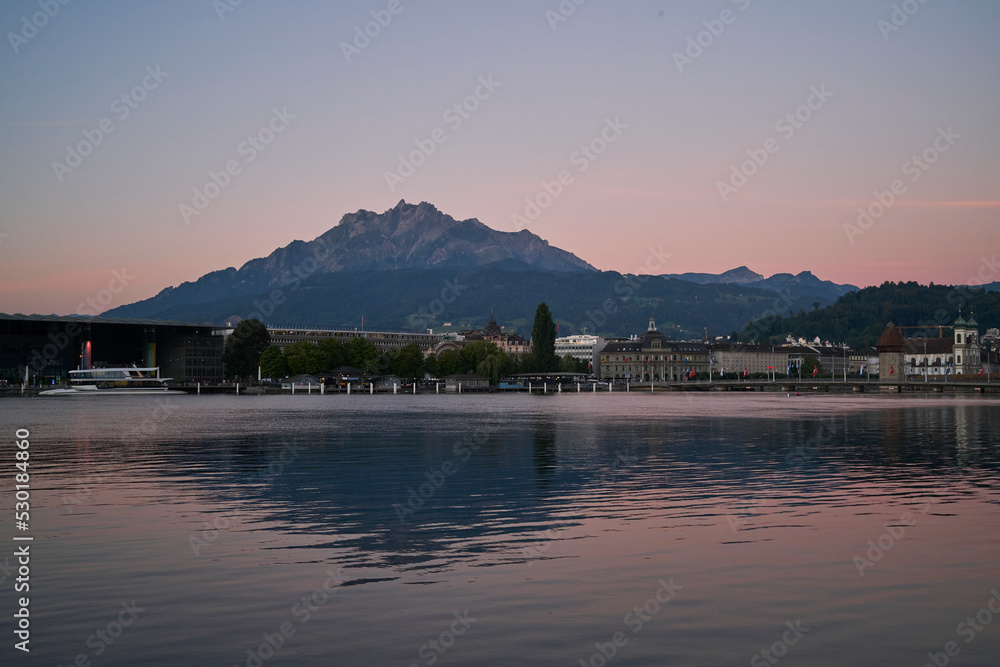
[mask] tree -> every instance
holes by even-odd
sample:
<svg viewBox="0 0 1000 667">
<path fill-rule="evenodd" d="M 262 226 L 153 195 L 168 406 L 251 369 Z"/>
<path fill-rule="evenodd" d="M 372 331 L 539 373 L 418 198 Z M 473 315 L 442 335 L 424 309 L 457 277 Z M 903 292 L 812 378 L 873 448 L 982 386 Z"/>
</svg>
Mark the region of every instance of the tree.
<svg viewBox="0 0 1000 667">
<path fill-rule="evenodd" d="M 348 364 L 345 345 L 341 340 L 334 338 L 325 338 L 318 344 L 322 368 L 319 370 L 330 370 Z"/>
<path fill-rule="evenodd" d="M 232 377 L 256 377 L 258 364 L 263 353 L 271 344 L 270 335 L 265 325 L 256 319 L 248 319 L 240 322 L 231 335 L 227 338 L 223 355 L 223 361 L 227 376 Z"/>
<path fill-rule="evenodd" d="M 391 356 L 390 363 L 390 372 L 403 378 L 412 378 L 414 379 L 422 377 L 424 372 L 424 360 L 423 355 L 418 345 L 411 343 L 394 352 Z"/>
<path fill-rule="evenodd" d="M 285 351 L 285 355 L 289 369 L 292 374 L 298 374 L 315 373 L 322 370 L 322 362 L 317 344 L 310 341 L 303 340 L 295 343 L 287 347 Z"/>
<path fill-rule="evenodd" d="M 542 302 L 537 306 L 532 333 L 532 352 L 534 359 L 534 363 L 538 371 L 543 372 L 555 371 L 558 367 L 558 362 L 554 350 L 556 334 L 556 327 L 550 311 L 546 303 Z"/>
<path fill-rule="evenodd" d="M 262 377 L 274 379 L 282 378 L 290 374 L 290 370 L 287 361 L 281 348 L 277 346 L 273 345 L 265 350 L 260 359 L 259 364 L 261 368 Z"/>
<path fill-rule="evenodd" d="M 448 349 L 437 355 L 436 366 L 437 373 L 436 377 L 443 377 L 454 374 L 464 372 L 464 363 L 460 351 Z"/>
<path fill-rule="evenodd" d="M 559 371 L 561 372 L 576 373 L 587 372 L 588 366 L 586 362 L 581 361 L 570 355 L 565 355 L 559 358 Z"/>
<path fill-rule="evenodd" d="M 370 373 L 378 373 L 381 369 L 380 358 L 380 354 L 373 342 L 368 339 L 361 336 L 357 336 L 352 338 L 344 344 L 344 349 L 348 365 Z"/>
<path fill-rule="evenodd" d="M 468 342 L 462 349 L 461 354 L 464 364 L 464 369 L 470 372 L 474 372 L 478 365 L 488 357 L 502 352 L 493 341 L 479 340 Z"/>
<path fill-rule="evenodd" d="M 502 373 L 505 365 L 504 360 L 505 354 L 501 351 L 495 354 L 491 354 L 478 363 L 475 370 L 478 374 L 489 378 L 492 385 L 496 385 Z"/>
<path fill-rule="evenodd" d="M 806 355 L 802 363 L 801 372 L 802 377 L 813 377 L 814 368 L 819 370 L 816 371 L 817 375 L 821 375 L 823 372 L 822 366 L 817 357 L 813 355 Z"/>
</svg>

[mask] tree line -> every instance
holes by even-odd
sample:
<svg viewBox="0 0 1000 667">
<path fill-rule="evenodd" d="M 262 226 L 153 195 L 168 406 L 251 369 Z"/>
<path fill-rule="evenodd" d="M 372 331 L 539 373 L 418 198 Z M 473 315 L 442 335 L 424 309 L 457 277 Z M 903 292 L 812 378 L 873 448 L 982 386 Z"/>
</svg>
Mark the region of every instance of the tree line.
<svg viewBox="0 0 1000 667">
<path fill-rule="evenodd" d="M 227 378 L 256 379 L 259 366 L 261 377 L 276 380 L 292 375 L 328 372 L 342 366 L 352 367 L 372 375 L 393 374 L 405 379 L 418 379 L 428 376 L 439 378 L 458 373 L 474 373 L 488 377 L 493 385 L 502 377 L 518 373 L 541 372 L 588 372 L 589 364 L 569 356 L 558 357 L 554 351 L 556 328 L 552 315 L 546 304 L 542 303 L 537 306 L 532 334 L 533 352 L 522 356 L 509 355 L 492 341 L 482 340 L 468 342 L 458 350 L 450 349 L 426 357 L 416 344 L 409 344 L 394 350 L 379 350 L 371 340 L 358 335 L 345 341 L 328 337 L 318 342 L 300 341 L 284 347 L 273 345 L 266 327 L 257 319 L 245 320 L 239 323 L 227 341 L 223 356 Z"/>
<path fill-rule="evenodd" d="M 869 287 L 842 295 L 833 305 L 783 318 L 776 315 L 748 323 L 739 337 L 740 341 L 773 344 L 783 343 L 786 335 L 811 339 L 815 337 L 845 343 L 855 350 L 875 345 L 888 323 L 908 327 L 923 326 L 928 328 L 905 330 L 908 337 L 937 337 L 937 326 L 945 327 L 944 337 L 951 335 L 948 330 L 961 312 L 967 320 L 973 313 L 981 332 L 1000 323 L 1000 293 L 979 287 L 936 285 L 932 283 L 926 286 L 913 282 L 886 282 L 876 287 Z"/>
</svg>

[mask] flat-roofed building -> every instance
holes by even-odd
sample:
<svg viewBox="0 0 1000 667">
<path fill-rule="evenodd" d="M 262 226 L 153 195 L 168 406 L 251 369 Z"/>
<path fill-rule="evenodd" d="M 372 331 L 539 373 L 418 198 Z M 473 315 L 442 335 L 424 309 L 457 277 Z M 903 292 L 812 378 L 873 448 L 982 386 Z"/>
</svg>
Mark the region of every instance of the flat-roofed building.
<svg viewBox="0 0 1000 667">
<path fill-rule="evenodd" d="M 398 349 L 410 344 L 416 344 L 424 355 L 442 340 L 443 334 L 400 331 L 363 331 L 355 329 L 316 329 L 268 327 L 272 344 L 282 348 L 303 340 L 307 340 L 316 343 L 328 338 L 332 338 L 345 342 L 356 337 L 362 337 L 371 341 L 379 350 L 384 352 Z"/>
<path fill-rule="evenodd" d="M 557 357 L 569 356 L 592 365 L 596 356 L 607 342 L 603 337 L 591 335 L 581 334 L 555 338 L 554 350 Z"/>
</svg>

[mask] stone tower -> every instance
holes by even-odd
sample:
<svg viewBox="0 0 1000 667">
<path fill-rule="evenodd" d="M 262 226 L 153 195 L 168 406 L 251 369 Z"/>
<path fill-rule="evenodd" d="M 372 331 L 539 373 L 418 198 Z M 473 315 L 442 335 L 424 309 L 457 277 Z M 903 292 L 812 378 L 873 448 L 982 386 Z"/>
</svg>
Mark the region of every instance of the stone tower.
<svg viewBox="0 0 1000 667">
<path fill-rule="evenodd" d="M 890 321 L 875 346 L 879 354 L 879 380 L 905 380 L 904 355 L 904 343 L 901 331 Z"/>
</svg>

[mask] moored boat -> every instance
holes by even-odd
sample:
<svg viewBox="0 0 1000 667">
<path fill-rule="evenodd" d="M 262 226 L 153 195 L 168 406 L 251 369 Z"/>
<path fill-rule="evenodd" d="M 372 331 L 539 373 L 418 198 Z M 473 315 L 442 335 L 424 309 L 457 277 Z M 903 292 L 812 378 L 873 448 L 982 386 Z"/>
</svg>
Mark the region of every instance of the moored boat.
<svg viewBox="0 0 1000 667">
<path fill-rule="evenodd" d="M 103 395 L 157 395 L 186 393 L 182 391 L 170 389 L 166 382 L 173 378 L 160 378 L 159 367 L 122 367 L 120 368 L 105 368 L 68 371 L 71 387 L 41 391 L 38 396 Z"/>
</svg>

